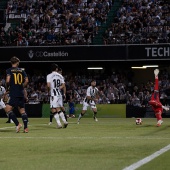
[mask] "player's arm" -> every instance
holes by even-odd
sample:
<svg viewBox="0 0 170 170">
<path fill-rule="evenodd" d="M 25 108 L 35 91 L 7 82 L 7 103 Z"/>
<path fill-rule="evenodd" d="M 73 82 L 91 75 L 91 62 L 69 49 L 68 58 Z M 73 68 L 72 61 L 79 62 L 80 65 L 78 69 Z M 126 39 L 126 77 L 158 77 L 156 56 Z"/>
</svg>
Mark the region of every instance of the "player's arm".
<svg viewBox="0 0 170 170">
<path fill-rule="evenodd" d="M 66 86 L 64 82 L 63 94 L 64 98 L 63 98 L 65 101 L 66 97 Z"/>
<path fill-rule="evenodd" d="M 29 81 L 27 76 L 26 78 L 25 76 L 25 80 L 23 84 L 23 87 L 26 87 Z"/>
<path fill-rule="evenodd" d="M 103 96 L 99 93 L 101 92 L 96 88 L 96 94 L 94 100 L 96 104 L 99 100 L 100 96 Z"/>
<path fill-rule="evenodd" d="M 66 97 L 66 86 L 64 82 L 63 92 Z"/>
<path fill-rule="evenodd" d="M 24 97 L 27 103 L 28 99 L 28 94 L 26 89 L 24 87 Z"/>
<path fill-rule="evenodd" d="M 65 83 L 63 83 L 59 86 L 60 90 L 63 89 L 63 91 L 65 87 Z"/>
<path fill-rule="evenodd" d="M 50 93 L 50 82 L 47 82 L 47 89 L 49 95 Z"/>
</svg>

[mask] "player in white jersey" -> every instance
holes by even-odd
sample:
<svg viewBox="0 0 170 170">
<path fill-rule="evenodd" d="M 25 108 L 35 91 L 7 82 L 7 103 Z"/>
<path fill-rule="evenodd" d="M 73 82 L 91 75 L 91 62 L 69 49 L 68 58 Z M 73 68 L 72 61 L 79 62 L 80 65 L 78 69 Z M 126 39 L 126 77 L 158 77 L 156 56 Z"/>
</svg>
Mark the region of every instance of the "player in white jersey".
<svg viewBox="0 0 170 170">
<path fill-rule="evenodd" d="M 0 85 L 0 109 L 5 109 L 6 106 L 3 100 L 4 96 L 6 93 L 6 91 L 4 87 Z"/>
<path fill-rule="evenodd" d="M 58 127 L 58 128 L 62 128 L 62 124 L 61 125 L 60 118 L 61 118 L 64 124 L 64 126 L 63 127 L 66 128 L 68 124 L 68 123 L 65 118 L 63 112 L 61 111 L 61 107 L 63 107 L 63 102 L 62 98 L 61 89 L 63 89 L 65 85 L 64 79 L 62 75 L 58 73 L 57 74 L 58 69 L 58 65 L 57 64 L 53 64 L 52 63 L 51 68 L 52 73 L 48 74 L 47 77 L 47 86 L 50 92 L 50 108 L 53 115 L 56 120 Z"/>
<path fill-rule="evenodd" d="M 6 110 L 5 111 L 6 106 L 4 100 L 6 96 L 7 93 L 6 90 L 2 85 L 2 80 L 0 80 L 0 109 L 4 109 L 5 112 Z M 6 122 L 8 123 L 12 123 L 14 122 L 10 119 Z"/>
<path fill-rule="evenodd" d="M 62 97 L 64 98 L 62 99 L 64 101 L 66 97 L 66 86 L 64 85 L 64 86 L 61 92 L 62 92 Z M 51 125 L 52 124 L 52 121 L 54 116 L 53 113 L 50 111 L 50 122 L 48 123 L 48 125 Z M 67 115 L 66 115 L 65 108 L 64 108 L 64 104 L 63 104 L 63 107 L 61 107 L 61 109 L 64 114 L 65 118 L 67 122 Z M 60 67 L 58 67 L 58 71 L 57 72 L 62 75 L 62 69 Z M 63 78 L 64 79 L 64 77 Z M 64 80 L 63 80 L 64 81 Z M 64 82 L 65 83 L 65 82 Z"/>
<path fill-rule="evenodd" d="M 80 114 L 79 115 L 77 124 L 78 123 L 79 125 L 80 120 L 83 116 L 87 110 L 88 107 L 92 107 L 91 108 L 93 112 L 93 117 L 95 121 L 99 121 L 98 120 L 96 117 L 97 111 L 96 102 L 98 101 L 99 97 L 99 91 L 97 87 L 96 86 L 96 81 L 94 80 L 91 81 L 91 87 L 90 85 L 87 89 L 86 96 L 84 99 L 83 104 L 83 108 Z"/>
</svg>

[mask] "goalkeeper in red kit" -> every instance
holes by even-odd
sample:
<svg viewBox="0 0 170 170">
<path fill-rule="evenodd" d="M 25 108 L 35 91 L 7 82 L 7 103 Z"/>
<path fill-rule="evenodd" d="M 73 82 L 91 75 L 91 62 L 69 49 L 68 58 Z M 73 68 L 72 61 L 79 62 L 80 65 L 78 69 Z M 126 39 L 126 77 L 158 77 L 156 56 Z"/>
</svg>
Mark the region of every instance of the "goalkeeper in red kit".
<svg viewBox="0 0 170 170">
<path fill-rule="evenodd" d="M 151 100 L 149 102 L 150 106 L 151 105 L 157 119 L 157 125 L 158 127 L 161 126 L 162 122 L 163 124 L 162 117 L 162 113 L 164 108 L 167 112 L 169 109 L 169 108 L 162 105 L 161 101 L 160 103 L 159 88 L 159 78 L 158 80 L 159 69 L 155 69 L 154 71 L 155 77 L 155 83 L 154 92 L 152 93 Z"/>
</svg>

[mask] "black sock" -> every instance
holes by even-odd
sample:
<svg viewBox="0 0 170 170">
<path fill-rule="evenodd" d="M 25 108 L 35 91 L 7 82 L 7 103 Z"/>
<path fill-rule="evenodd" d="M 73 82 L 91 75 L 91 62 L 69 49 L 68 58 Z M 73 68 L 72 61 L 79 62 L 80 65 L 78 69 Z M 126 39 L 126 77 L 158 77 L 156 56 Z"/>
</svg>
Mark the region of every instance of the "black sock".
<svg viewBox="0 0 170 170">
<path fill-rule="evenodd" d="M 96 116 L 97 112 L 96 113 L 95 111 L 93 116 L 95 120 Z"/>
<path fill-rule="evenodd" d="M 27 127 L 28 122 L 28 118 L 26 113 L 24 113 L 21 115 L 24 125 L 24 129 L 28 128 Z"/>
<path fill-rule="evenodd" d="M 65 111 L 63 111 L 66 121 L 67 121 L 67 116 Z"/>
<path fill-rule="evenodd" d="M 53 117 L 53 113 L 51 111 L 50 113 L 50 122 L 52 122 Z"/>
<path fill-rule="evenodd" d="M 17 127 L 19 124 L 19 122 L 16 116 L 13 112 L 14 111 L 11 111 L 6 114 L 8 114 L 9 120 L 9 122 L 11 118 Z"/>
</svg>

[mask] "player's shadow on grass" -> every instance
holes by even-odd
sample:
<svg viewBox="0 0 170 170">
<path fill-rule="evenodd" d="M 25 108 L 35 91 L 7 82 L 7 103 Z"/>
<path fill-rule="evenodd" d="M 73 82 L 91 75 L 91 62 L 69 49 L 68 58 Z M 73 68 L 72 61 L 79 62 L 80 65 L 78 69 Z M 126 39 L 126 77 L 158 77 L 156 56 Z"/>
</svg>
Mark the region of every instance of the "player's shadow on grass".
<svg viewBox="0 0 170 170">
<path fill-rule="evenodd" d="M 163 126 L 163 125 L 159 127 L 158 127 L 155 125 L 156 126 L 150 125 L 150 127 L 154 127 L 156 129 L 154 131 L 150 131 L 150 133 L 144 133 L 146 134 L 142 136 L 148 136 L 159 133 L 159 132 L 164 131 L 165 131 L 165 130 L 170 128 L 170 125 L 166 126 Z"/>
<path fill-rule="evenodd" d="M 15 129 L 9 129 L 11 130 L 7 129 L 2 129 L 1 128 L 0 133 L 2 132 L 3 133 L 9 132 L 7 133 L 11 132 L 15 132 Z"/>
</svg>

